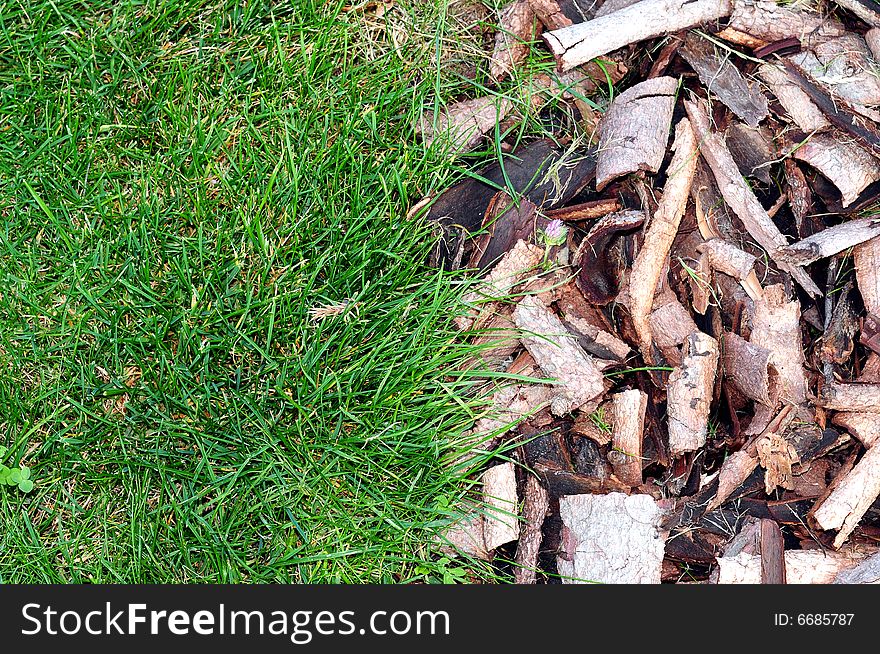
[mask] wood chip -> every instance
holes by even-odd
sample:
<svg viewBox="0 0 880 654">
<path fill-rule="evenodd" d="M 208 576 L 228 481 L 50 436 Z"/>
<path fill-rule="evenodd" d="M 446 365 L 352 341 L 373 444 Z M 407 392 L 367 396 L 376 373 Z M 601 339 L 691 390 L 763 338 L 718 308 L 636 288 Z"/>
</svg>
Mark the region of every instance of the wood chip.
<svg viewBox="0 0 880 654">
<path fill-rule="evenodd" d="M 880 494 L 880 448 L 871 447 L 858 463 L 846 475 L 823 502 L 813 510 L 813 518 L 818 527 L 824 530 L 838 530 L 832 545 L 839 549 L 856 527 L 868 509 Z"/>
<path fill-rule="evenodd" d="M 681 119 L 676 128 L 676 134 L 673 146 L 674 150 L 662 198 L 646 231 L 644 243 L 632 267 L 629 290 L 630 300 L 629 308 L 643 354 L 650 353 L 653 342 L 648 316 L 651 311 L 658 283 L 668 259 L 670 250 L 679 228 L 694 176 L 697 158 L 697 144 L 688 119 Z"/>
<path fill-rule="evenodd" d="M 880 413 L 872 412 L 854 412 L 847 411 L 836 413 L 832 420 L 833 424 L 843 427 L 846 431 L 859 440 L 866 449 L 875 446 L 880 440 Z"/>
<path fill-rule="evenodd" d="M 841 191 L 843 207 L 847 207 L 857 200 L 861 192 L 871 184 L 880 180 L 880 162 L 865 150 L 839 134 L 816 134 L 795 148 L 792 153 L 795 158 L 808 164 L 818 170 L 833 183 Z"/>
<path fill-rule="evenodd" d="M 436 142 L 447 144 L 450 154 L 455 155 L 469 151 L 480 143 L 484 135 L 506 116 L 512 107 L 511 101 L 505 98 L 488 96 L 469 100 L 465 100 L 446 107 L 436 117 L 432 111 L 426 111 L 419 122 L 418 131 L 422 136 L 425 147 L 430 147 Z"/>
<path fill-rule="evenodd" d="M 778 249 L 788 244 L 786 240 L 743 179 L 735 163 L 726 147 L 719 137 L 711 131 L 708 117 L 703 103 L 685 101 L 685 106 L 700 145 L 700 152 L 711 168 L 721 193 L 728 205 L 740 219 L 752 237 L 773 257 Z M 780 268 L 788 273 L 810 294 L 815 296 L 822 295 L 817 286 L 803 270 L 785 262 L 777 262 Z"/>
<path fill-rule="evenodd" d="M 839 5 L 851 11 L 864 21 L 875 28 L 880 27 L 880 9 L 875 0 L 833 0 Z"/>
<path fill-rule="evenodd" d="M 722 239 L 714 238 L 701 243 L 697 248 L 698 251 L 707 255 L 709 266 L 713 269 L 730 276 L 739 281 L 744 289 L 755 302 L 763 296 L 763 290 L 754 271 L 756 257 L 740 249 L 734 245 Z"/>
<path fill-rule="evenodd" d="M 880 236 L 880 219 L 874 218 L 862 218 L 845 222 L 826 229 L 780 250 L 780 256 L 789 261 L 798 265 L 808 265 L 820 259 L 832 256 L 853 247 Z M 880 174 L 880 166 L 877 173 Z"/>
<path fill-rule="evenodd" d="M 762 519 L 759 526 L 760 534 L 761 578 L 761 584 L 785 584 L 786 580 L 784 556 L 784 541 L 782 533 L 777 523 L 768 519 Z"/>
<path fill-rule="evenodd" d="M 603 377 L 594 360 L 580 346 L 575 338 L 565 328 L 559 318 L 533 296 L 527 296 L 520 301 L 514 311 L 514 320 L 518 328 L 524 332 L 521 338 L 523 343 L 547 377 L 555 380 L 557 392 L 551 404 L 553 415 L 562 415 L 599 398 L 604 391 Z M 595 407 L 584 409 L 590 411 L 599 405 L 595 401 Z"/>
<path fill-rule="evenodd" d="M 598 18 L 545 33 L 544 38 L 556 58 L 559 69 L 564 71 L 629 44 L 691 28 L 729 15 L 732 9 L 731 0 L 644 0 Z"/>
<path fill-rule="evenodd" d="M 579 495 L 567 496 L 560 499 L 560 515 L 563 522 L 562 552 L 557 556 L 557 567 L 564 583 L 585 583 L 594 582 L 616 584 L 645 583 L 656 584 L 660 583 L 662 561 L 664 553 L 664 540 L 660 531 L 661 510 L 649 495 L 627 495 L 619 493 L 610 493 L 606 495 Z"/>
<path fill-rule="evenodd" d="M 765 348 L 750 343 L 735 333 L 725 333 L 723 343 L 723 367 L 725 376 L 729 379 L 738 392 L 751 399 L 769 406 L 774 406 L 778 392 L 777 383 L 777 372 L 770 362 L 771 352 Z"/>
<path fill-rule="evenodd" d="M 518 501 L 514 464 L 509 462 L 486 469 L 482 476 L 483 492 L 483 500 L 486 506 L 484 533 L 486 548 L 491 550 L 519 538 Z"/>
<path fill-rule="evenodd" d="M 784 554 L 786 584 L 830 584 L 843 571 L 854 568 L 866 557 L 862 553 L 825 552 L 818 550 L 787 550 Z M 742 552 L 732 557 L 724 556 L 717 559 L 719 570 L 718 584 L 760 584 L 762 577 L 761 556 Z"/>
<path fill-rule="evenodd" d="M 623 175 L 641 170 L 658 171 L 665 155 L 678 81 L 670 77 L 660 77 L 639 83 L 616 96 L 599 126 L 599 156 L 597 164 L 596 179 L 597 190 L 601 190 L 611 181 Z"/>
<path fill-rule="evenodd" d="M 597 0 L 529 0 L 530 5 L 547 29 L 557 29 L 587 20 L 592 17 Z"/>
<path fill-rule="evenodd" d="M 614 469 L 615 476 L 628 486 L 639 486 L 642 482 L 642 446 L 645 414 L 648 398 L 647 394 L 637 389 L 617 393 L 611 396 L 613 409 L 612 450 L 608 455 Z"/>
<path fill-rule="evenodd" d="M 670 453 L 676 456 L 702 447 L 706 442 L 709 411 L 713 396 L 714 384 L 719 355 L 718 345 L 715 339 L 698 331 L 691 334 L 685 343 L 683 363 L 670 374 L 667 392 L 667 401 L 669 444 Z"/>
<path fill-rule="evenodd" d="M 775 433 L 771 433 L 766 436 L 759 438 L 755 443 L 759 464 L 765 468 L 765 492 L 769 495 L 778 487 L 789 489 L 794 489 L 792 466 L 800 461 L 796 449 L 785 438 Z"/>
<path fill-rule="evenodd" d="M 729 28 L 752 36 L 768 43 L 780 41 L 790 37 L 797 37 L 805 47 L 812 47 L 825 41 L 845 35 L 845 28 L 837 21 L 823 18 L 816 14 L 807 12 L 791 7 L 778 4 L 773 0 L 735 0 L 729 23 Z"/>
<path fill-rule="evenodd" d="M 758 68 L 757 75 L 765 82 L 796 125 L 803 131 L 808 133 L 830 127 L 830 123 L 820 109 L 815 105 L 807 94 L 798 86 L 785 69 L 769 63 L 765 63 Z"/>
<path fill-rule="evenodd" d="M 748 341 L 770 352 L 770 362 L 778 372 L 780 384 L 780 399 L 793 404 L 802 404 L 806 399 L 807 382 L 804 367 L 805 360 L 802 343 L 800 317 L 800 303 L 796 300 L 789 301 L 782 285 L 771 285 L 764 290 L 764 297 L 755 303 L 755 314 L 752 321 L 752 331 Z"/>
<path fill-rule="evenodd" d="M 697 74 L 709 92 L 713 94 L 737 116 L 751 126 L 756 127 L 769 113 L 767 101 L 757 86 L 749 84 L 728 57 L 721 57 L 716 53 L 714 45 L 709 41 L 691 32 L 686 38 L 679 52 Z"/>
<path fill-rule="evenodd" d="M 523 526 L 519 539 L 515 559 L 516 566 L 513 572 L 515 584 L 534 584 L 536 580 L 536 572 L 538 561 L 538 555 L 542 540 L 542 528 L 549 506 L 549 494 L 535 477 L 529 476 L 526 481 L 524 493 L 523 508 Z"/>
<path fill-rule="evenodd" d="M 876 63 L 872 57 L 865 40 L 858 34 L 849 34 L 818 44 L 812 52 L 802 52 L 789 58 L 815 80 L 827 87 L 831 92 L 832 97 L 868 107 L 880 104 L 880 79 L 876 72 Z"/>
<path fill-rule="evenodd" d="M 863 300 L 865 307 L 869 313 L 880 315 L 880 238 L 875 238 L 865 243 L 857 246 L 853 249 L 853 257 L 856 270 L 857 285 Z"/>
<path fill-rule="evenodd" d="M 490 60 L 489 71 L 491 77 L 497 81 L 510 76 L 525 61 L 530 49 L 530 43 L 535 35 L 536 15 L 528 0 L 515 0 L 501 9 L 494 50 Z"/>
<path fill-rule="evenodd" d="M 828 409 L 843 411 L 864 411 L 873 412 L 880 411 L 880 384 L 858 383 L 834 383 L 824 386 L 820 399 L 820 404 Z"/>
</svg>

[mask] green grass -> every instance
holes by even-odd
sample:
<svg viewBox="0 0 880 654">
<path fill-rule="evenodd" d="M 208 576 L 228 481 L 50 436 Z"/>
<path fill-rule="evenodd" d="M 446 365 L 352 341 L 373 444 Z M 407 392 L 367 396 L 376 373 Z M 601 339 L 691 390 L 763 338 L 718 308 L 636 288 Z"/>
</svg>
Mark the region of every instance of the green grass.
<svg viewBox="0 0 880 654">
<path fill-rule="evenodd" d="M 460 291 L 456 280 L 421 266 L 430 238 L 404 211 L 423 194 L 447 185 L 453 171 L 442 153 L 423 151 L 411 131 L 417 112 L 464 83 L 444 74 L 438 62 L 452 33 L 443 2 L 396 2 L 393 14 L 377 20 L 336 0 L 298 0 L 278 3 L 207 0 L 12 1 L 0 7 L 0 443 L 9 448 L 6 465 L 30 465 L 37 486 L 31 494 L 0 488 L 0 582 L 389 582 L 442 574 L 429 546 L 433 529 L 465 486 L 445 462 L 475 414 L 467 377 L 448 375 L 467 353 L 454 344 L 448 318 Z M 340 315 L 314 319 L 311 309 L 346 306 Z M 410 41 L 396 48 L 393 40 L 408 32 Z M 492 572 L 474 567 L 471 574 L 484 578 Z"/>
</svg>

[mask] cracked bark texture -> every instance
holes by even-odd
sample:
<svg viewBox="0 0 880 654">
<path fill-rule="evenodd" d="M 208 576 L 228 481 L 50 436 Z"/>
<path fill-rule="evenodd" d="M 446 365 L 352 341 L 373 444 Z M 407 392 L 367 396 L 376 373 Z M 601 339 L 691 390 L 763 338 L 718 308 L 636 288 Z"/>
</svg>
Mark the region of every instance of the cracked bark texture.
<svg viewBox="0 0 880 654">
<path fill-rule="evenodd" d="M 698 449 L 706 443 L 709 411 L 713 396 L 714 383 L 719 356 L 718 344 L 715 339 L 701 332 L 693 332 L 685 342 L 684 357 L 681 365 L 670 374 L 667 391 L 667 401 L 669 448 L 671 454 L 678 455 Z"/>
</svg>

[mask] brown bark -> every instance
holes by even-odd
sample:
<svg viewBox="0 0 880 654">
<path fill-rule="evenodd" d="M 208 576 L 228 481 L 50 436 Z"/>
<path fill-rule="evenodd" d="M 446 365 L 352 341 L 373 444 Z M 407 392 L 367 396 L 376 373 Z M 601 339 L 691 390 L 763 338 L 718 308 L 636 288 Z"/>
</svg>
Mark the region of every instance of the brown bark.
<svg viewBox="0 0 880 654">
<path fill-rule="evenodd" d="M 613 429 L 612 450 L 608 455 L 616 477 L 629 486 L 639 486 L 642 482 L 642 446 L 645 414 L 648 396 L 641 391 L 634 389 L 612 395 L 613 419 Z"/>
<path fill-rule="evenodd" d="M 599 126 L 599 154 L 596 173 L 597 190 L 601 190 L 612 180 L 623 175 L 642 170 L 657 172 L 665 155 L 678 81 L 670 77 L 661 77 L 642 82 L 628 89 L 616 97 Z"/>
<path fill-rule="evenodd" d="M 708 117 L 703 103 L 686 101 L 685 106 L 700 145 L 700 151 L 712 170 L 721 193 L 727 203 L 742 222 L 753 238 L 773 257 L 778 248 L 787 246 L 787 241 L 771 219 L 752 191 L 746 184 L 726 147 L 719 137 L 711 131 Z M 784 262 L 777 262 L 780 268 L 791 275 L 811 295 L 817 296 L 821 294 L 817 286 L 803 270 Z"/>
<path fill-rule="evenodd" d="M 534 584 L 536 580 L 536 573 L 539 551 L 542 540 L 542 528 L 549 506 L 549 494 L 535 477 L 529 476 L 526 481 L 524 493 L 523 510 L 523 525 L 518 543 L 515 557 L 514 580 L 515 584 Z"/>
<path fill-rule="evenodd" d="M 719 355 L 717 341 L 704 333 L 697 331 L 690 335 L 685 344 L 682 365 L 670 374 L 667 392 L 667 401 L 669 444 L 670 453 L 675 456 L 698 449 L 705 444 L 708 431 L 707 427 L 710 407 L 713 397 L 714 383 Z"/>
<path fill-rule="evenodd" d="M 719 57 L 710 41 L 691 33 L 686 38 L 679 52 L 697 74 L 709 92 L 713 94 L 737 116 L 750 126 L 755 127 L 768 115 L 769 111 L 766 99 L 757 86 L 749 84 L 728 57 Z"/>
<path fill-rule="evenodd" d="M 646 356 L 650 353 L 653 341 L 649 319 L 657 286 L 667 261 L 683 215 L 693 179 L 697 158 L 696 142 L 689 121 L 682 119 L 677 125 L 674 143 L 674 154 L 670 163 L 668 176 L 662 198 L 647 229 L 643 245 L 632 267 L 629 288 L 630 302 L 629 306 L 634 326 L 640 342 L 640 348 Z"/>
<path fill-rule="evenodd" d="M 620 202 L 615 198 L 604 198 L 596 200 L 556 209 L 549 210 L 544 212 L 546 217 L 551 220 L 556 219 L 572 222 L 590 220 L 600 218 L 608 214 L 619 211 L 621 207 Z"/>
<path fill-rule="evenodd" d="M 844 428 L 850 434 L 858 439 L 866 449 L 874 446 L 880 439 L 880 413 L 868 412 L 847 412 L 837 412 L 832 419 L 833 423 Z"/>
<path fill-rule="evenodd" d="M 859 35 L 850 33 L 817 45 L 813 52 L 803 52 L 790 56 L 791 60 L 814 79 L 830 90 L 832 97 L 842 99 L 851 104 L 856 104 L 870 107 L 880 103 L 880 80 L 875 71 L 876 64 L 872 58 L 865 40 Z"/>
<path fill-rule="evenodd" d="M 880 26 L 880 9 L 874 0 L 833 0 L 839 5 L 851 11 L 868 24 L 876 28 Z"/>
<path fill-rule="evenodd" d="M 855 247 L 853 251 L 853 257 L 856 270 L 856 276 L 857 284 L 865 306 L 868 312 L 874 314 L 880 314 L 880 238 L 875 238 L 867 242 Z"/>
<path fill-rule="evenodd" d="M 545 27 L 551 30 L 558 29 L 588 20 L 594 15 L 597 0 L 528 0 L 532 9 L 538 16 Z"/>
<path fill-rule="evenodd" d="M 649 321 L 653 342 L 662 350 L 684 344 L 690 334 L 698 330 L 697 326 L 690 314 L 680 302 L 673 292 L 668 289 L 655 297 L 653 310 L 649 317 Z"/>
<path fill-rule="evenodd" d="M 846 475 L 823 503 L 813 509 L 813 518 L 818 527 L 824 530 L 838 530 L 832 545 L 838 550 L 856 527 L 868 509 L 880 494 L 880 448 L 872 447 Z"/>
<path fill-rule="evenodd" d="M 483 500 L 486 506 L 486 513 L 484 519 L 484 537 L 487 550 L 492 550 L 519 537 L 519 523 L 517 515 L 518 505 L 514 464 L 509 462 L 488 468 L 482 475 L 483 491 Z"/>
<path fill-rule="evenodd" d="M 723 367 L 725 375 L 731 382 L 736 390 L 746 397 L 768 406 L 774 406 L 778 392 L 777 383 L 777 373 L 775 369 L 770 363 L 771 352 L 765 348 L 750 343 L 735 333 L 725 333 L 723 343 Z"/>
<path fill-rule="evenodd" d="M 789 550 L 784 552 L 786 584 L 830 584 L 841 573 L 857 566 L 867 555 L 858 551 L 850 552 L 824 552 L 820 550 Z M 761 557 L 743 552 L 733 557 L 724 556 L 717 559 L 719 567 L 719 584 L 761 584 Z"/>
<path fill-rule="evenodd" d="M 816 14 L 777 4 L 774 0 L 735 0 L 729 24 L 731 29 L 748 34 L 768 43 L 780 41 L 790 37 L 797 37 L 805 47 L 812 47 L 830 39 L 842 36 L 845 32 L 843 25 L 834 20 L 823 18 Z"/>
<path fill-rule="evenodd" d="M 838 411 L 875 412 L 880 411 L 880 384 L 874 383 L 832 383 L 823 387 L 820 402 L 821 406 Z"/>
<path fill-rule="evenodd" d="M 785 69 L 766 62 L 759 67 L 757 74 L 768 86 L 795 124 L 806 133 L 830 127 L 830 122 L 808 96 L 792 78 Z"/>
<path fill-rule="evenodd" d="M 798 265 L 808 265 L 820 259 L 832 256 L 853 247 L 880 236 L 880 220 L 873 218 L 861 218 L 848 221 L 826 229 L 782 249 L 779 254 L 789 261 Z"/>
<path fill-rule="evenodd" d="M 596 19 L 544 33 L 544 38 L 556 58 L 559 69 L 564 71 L 629 44 L 686 29 L 729 15 L 732 9 L 730 0 L 644 0 Z"/>
<path fill-rule="evenodd" d="M 754 128 L 739 122 L 732 122 L 725 132 L 725 141 L 729 151 L 737 163 L 739 169 L 743 176 L 756 178 L 769 186 L 771 182 L 770 175 L 770 167 L 778 158 L 775 147 L 771 147 L 773 139 L 768 128 Z"/>
<path fill-rule="evenodd" d="M 512 75 L 516 68 L 520 66 L 529 53 L 530 42 L 535 38 L 536 16 L 528 0 L 515 0 L 501 9 L 498 28 L 495 39 L 495 47 L 490 60 L 489 69 L 490 76 L 496 81 Z"/>
<path fill-rule="evenodd" d="M 465 100 L 448 106 L 437 115 L 427 110 L 420 120 L 417 128 L 427 148 L 436 142 L 446 145 L 449 149 L 450 154 L 455 155 L 469 151 L 478 145 L 485 134 L 504 118 L 513 105 L 508 99 L 491 96 L 469 100 Z"/>
<path fill-rule="evenodd" d="M 717 238 L 713 238 L 699 245 L 697 250 L 706 254 L 711 268 L 728 275 L 739 281 L 744 289 L 754 301 L 759 300 L 764 293 L 754 271 L 756 257 L 738 248 L 727 241 Z"/>
<path fill-rule="evenodd" d="M 786 580 L 784 556 L 784 542 L 782 532 L 775 521 L 767 519 L 761 519 L 760 524 L 761 584 L 785 584 Z"/>
</svg>

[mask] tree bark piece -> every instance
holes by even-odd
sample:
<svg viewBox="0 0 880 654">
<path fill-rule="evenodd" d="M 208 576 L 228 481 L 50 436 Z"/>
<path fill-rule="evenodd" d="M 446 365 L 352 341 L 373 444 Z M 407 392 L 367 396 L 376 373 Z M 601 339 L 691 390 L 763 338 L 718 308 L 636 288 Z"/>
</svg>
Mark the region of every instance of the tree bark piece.
<svg viewBox="0 0 880 654">
<path fill-rule="evenodd" d="M 557 566 L 564 583 L 584 583 L 594 582 L 618 584 L 642 583 L 659 584 L 665 543 L 660 531 L 661 510 L 649 495 L 625 495 L 617 492 L 604 495 L 579 495 L 567 496 L 560 499 L 560 515 L 563 522 L 563 550 L 557 558 Z"/>
<path fill-rule="evenodd" d="M 515 584 L 534 584 L 536 580 L 536 572 L 539 552 L 542 539 L 542 528 L 549 506 L 549 494 L 535 477 L 529 476 L 526 481 L 524 493 L 523 510 L 523 520 L 524 524 L 519 539 L 515 556 L 514 579 Z"/>
<path fill-rule="evenodd" d="M 626 90 L 615 98 L 599 126 L 599 156 L 597 164 L 596 179 L 597 190 L 601 190 L 612 180 L 623 175 L 642 170 L 648 170 L 656 173 L 661 165 L 665 154 L 672 117 L 678 81 L 670 77 L 661 77 L 644 81 Z"/>
<path fill-rule="evenodd" d="M 464 297 L 465 304 L 473 307 L 467 316 L 461 316 L 456 319 L 457 326 L 463 330 L 481 326 L 492 316 L 492 307 L 489 303 L 505 298 L 513 287 L 520 283 L 542 262 L 544 251 L 537 246 L 520 240 L 514 246 L 498 263 L 475 289 Z"/>
<path fill-rule="evenodd" d="M 644 0 L 598 18 L 545 33 L 544 38 L 556 58 L 559 69 L 564 71 L 629 44 L 667 34 L 673 33 L 730 15 L 732 8 L 730 0 Z"/>
<path fill-rule="evenodd" d="M 857 285 L 868 313 L 880 315 L 880 238 L 875 238 L 865 243 L 857 246 L 853 249 L 853 255 L 856 272 Z"/>
<path fill-rule="evenodd" d="M 486 548 L 492 550 L 519 537 L 519 523 L 517 515 L 518 505 L 514 464 L 509 462 L 488 468 L 482 475 L 483 489 L 483 500 L 486 506 L 484 533 Z"/>
<path fill-rule="evenodd" d="M 530 41 L 534 39 L 536 16 L 528 0 L 517 0 L 505 6 L 500 13 L 498 29 L 496 34 L 494 50 L 490 60 L 489 69 L 490 76 L 496 80 L 500 80 L 511 75 L 525 60 L 530 50 Z"/>
<path fill-rule="evenodd" d="M 518 328 L 524 331 L 521 339 L 527 350 L 531 353 L 541 370 L 549 377 L 555 379 L 557 393 L 551 403 L 551 410 L 554 415 L 563 415 L 600 397 L 604 391 L 603 377 L 595 362 L 580 346 L 575 338 L 566 329 L 558 317 L 533 296 L 527 296 L 520 301 L 514 311 L 514 320 Z"/>
<path fill-rule="evenodd" d="M 868 509 L 880 494 L 880 448 L 872 447 L 834 489 L 825 501 L 813 510 L 813 519 L 820 528 L 826 531 L 837 529 L 838 531 L 833 542 L 834 548 L 839 549 L 856 527 Z"/>
<path fill-rule="evenodd" d="M 737 121 L 730 123 L 725 132 L 725 142 L 739 169 L 743 176 L 755 178 L 767 185 L 771 184 L 770 167 L 779 158 L 775 148 L 770 146 L 774 138 L 767 128 L 754 128 Z"/>
<path fill-rule="evenodd" d="M 805 92 L 798 86 L 785 69 L 766 62 L 759 67 L 757 74 L 768 86 L 795 124 L 803 131 L 808 133 L 830 127 L 830 123 L 824 115 Z"/>
<path fill-rule="evenodd" d="M 542 23 L 547 29 L 555 30 L 588 20 L 595 14 L 595 5 L 598 4 L 597 0 L 528 0 L 532 9 L 538 16 Z"/>
<path fill-rule="evenodd" d="M 713 398 L 714 384 L 719 355 L 717 340 L 701 332 L 695 332 L 688 337 L 685 345 L 682 365 L 670 374 L 667 392 L 667 402 L 669 441 L 669 447 L 671 455 L 678 455 L 698 449 L 705 444 L 710 406 Z"/>
<path fill-rule="evenodd" d="M 753 301 L 759 300 L 763 294 L 763 290 L 754 271 L 755 257 L 723 239 L 713 238 L 702 243 L 696 248 L 699 252 L 704 253 L 708 256 L 709 266 L 713 269 L 737 279 Z"/>
<path fill-rule="evenodd" d="M 692 67 L 708 90 L 712 93 L 738 117 L 752 127 L 756 127 L 769 113 L 767 100 L 758 88 L 749 84 L 729 58 L 718 56 L 712 43 L 692 33 L 687 36 L 679 53 Z"/>
<path fill-rule="evenodd" d="M 862 412 L 839 412 L 835 414 L 832 420 L 834 424 L 842 427 L 849 433 L 860 441 L 866 449 L 875 446 L 880 440 L 880 413 Z"/>
<path fill-rule="evenodd" d="M 784 543 L 783 536 L 779 527 L 775 521 L 763 518 L 760 522 L 761 581 L 762 584 L 785 584 L 786 580 L 784 556 Z"/>
<path fill-rule="evenodd" d="M 737 334 L 731 332 L 724 335 L 723 346 L 723 367 L 725 375 L 732 383 L 735 389 L 746 397 L 768 406 L 775 406 L 777 391 L 777 372 L 770 362 L 771 352 L 767 349 L 748 342 Z"/>
<path fill-rule="evenodd" d="M 801 266 L 808 265 L 820 259 L 832 256 L 872 239 L 880 236 L 880 219 L 874 218 L 862 218 L 848 221 L 821 231 L 807 238 L 781 249 L 780 255 L 789 261 Z M 877 173 L 880 174 L 880 166 Z"/>
<path fill-rule="evenodd" d="M 823 388 L 820 403 L 825 408 L 839 411 L 874 412 L 880 411 L 880 384 L 872 383 L 833 383 L 827 385 Z"/>
<path fill-rule="evenodd" d="M 800 318 L 800 306 L 797 300 L 788 301 L 783 285 L 772 285 L 765 289 L 763 298 L 755 303 L 755 314 L 752 321 L 752 329 L 749 342 L 770 351 L 770 362 L 778 372 L 780 383 L 780 399 L 793 404 L 802 404 L 806 399 L 807 382 L 804 367 L 805 360 L 803 351 Z"/>
<path fill-rule="evenodd" d="M 833 0 L 839 5 L 851 11 L 868 24 L 875 28 L 880 27 L 880 10 L 875 0 Z"/>
<path fill-rule="evenodd" d="M 765 468 L 765 491 L 769 496 L 778 486 L 790 490 L 794 488 L 792 466 L 799 462 L 799 457 L 794 447 L 783 437 L 776 433 L 771 433 L 758 439 L 755 444 L 760 465 Z"/>
<path fill-rule="evenodd" d="M 824 552 L 820 550 L 789 550 L 784 553 L 786 584 L 831 584 L 839 574 L 856 566 L 865 558 L 865 554 L 859 553 Z M 719 566 L 719 584 L 761 584 L 761 556 L 743 552 L 731 557 L 725 556 L 716 559 Z"/>
<path fill-rule="evenodd" d="M 491 96 L 465 100 L 448 106 L 435 117 L 433 111 L 426 111 L 417 126 L 426 148 L 437 142 L 448 144 L 452 156 L 464 153 L 477 146 L 485 134 L 504 118 L 513 106 L 510 100 Z"/>
<path fill-rule="evenodd" d="M 778 249 L 789 244 L 745 182 L 729 152 L 718 136 L 711 131 L 709 124 L 709 118 L 702 103 L 686 101 L 685 106 L 700 145 L 700 152 L 712 170 L 721 193 L 727 203 L 742 222 L 753 238 L 773 257 Z M 780 268 L 791 275 L 808 293 L 814 296 L 822 295 L 817 286 L 803 270 L 785 262 L 777 262 Z"/>
<path fill-rule="evenodd" d="M 653 342 L 662 350 L 684 344 L 690 334 L 698 330 L 697 326 L 690 314 L 671 290 L 668 289 L 654 297 L 654 308 L 649 317 L 649 321 Z"/>
<path fill-rule="evenodd" d="M 653 341 L 648 315 L 651 311 L 658 283 L 666 264 L 684 212 L 694 175 L 697 161 L 697 146 L 693 131 L 687 119 L 682 119 L 677 126 L 673 147 L 674 153 L 668 169 L 668 175 L 662 198 L 646 231 L 644 242 L 633 265 L 630 276 L 630 312 L 643 354 L 650 353 Z"/>
<path fill-rule="evenodd" d="M 841 570 L 833 580 L 832 584 L 873 584 L 880 583 L 880 553 L 875 553 L 864 560 L 854 567 Z"/>
<path fill-rule="evenodd" d="M 637 389 L 620 392 L 612 396 L 613 417 L 612 440 L 612 451 L 608 453 L 615 474 L 622 482 L 630 486 L 639 486 L 642 482 L 642 448 L 645 413 L 648 399 L 647 394 Z"/>
<path fill-rule="evenodd" d="M 549 220 L 558 219 L 569 222 L 573 222 L 597 219 L 620 210 L 621 206 L 620 202 L 615 198 L 604 198 L 557 209 L 546 210 L 544 213 Z"/>
<path fill-rule="evenodd" d="M 868 31 L 865 35 L 866 42 L 874 59 L 880 62 L 880 29 L 876 27 Z"/>
<path fill-rule="evenodd" d="M 580 243 L 573 258 L 573 262 L 579 269 L 576 284 L 587 300 L 594 305 L 604 305 L 610 303 L 618 295 L 617 280 L 612 273 L 616 264 L 609 255 L 609 245 L 622 233 L 632 231 L 641 226 L 645 219 L 645 213 L 641 211 L 627 210 L 610 214 L 604 217 L 594 225 Z"/>
<path fill-rule="evenodd" d="M 792 37 L 798 38 L 805 47 L 812 47 L 823 42 L 846 34 L 844 26 L 837 21 L 823 18 L 815 14 L 780 5 L 773 0 L 735 0 L 728 28 L 753 36 L 768 43 L 779 41 Z"/>
<path fill-rule="evenodd" d="M 863 149 L 855 144 L 841 139 L 840 135 L 815 134 L 791 153 L 795 158 L 804 162 L 817 169 L 841 191 L 843 207 L 847 207 L 857 200 L 861 192 L 871 184 L 880 180 L 880 162 Z"/>
<path fill-rule="evenodd" d="M 843 99 L 849 103 L 871 107 L 880 103 L 880 81 L 875 70 L 877 64 L 872 58 L 865 40 L 859 35 L 850 33 L 817 45 L 813 52 L 801 52 L 789 58 L 814 79 L 830 89 L 832 97 Z"/>
</svg>

